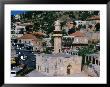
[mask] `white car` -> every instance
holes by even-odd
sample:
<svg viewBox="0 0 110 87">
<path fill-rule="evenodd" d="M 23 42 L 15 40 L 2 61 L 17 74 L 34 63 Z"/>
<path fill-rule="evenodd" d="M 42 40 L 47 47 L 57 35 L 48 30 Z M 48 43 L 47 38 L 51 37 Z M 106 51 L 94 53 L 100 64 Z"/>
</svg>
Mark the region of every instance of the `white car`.
<svg viewBox="0 0 110 87">
<path fill-rule="evenodd" d="M 12 70 L 11 73 L 11 77 L 15 77 L 16 75 L 16 71 Z"/>
</svg>

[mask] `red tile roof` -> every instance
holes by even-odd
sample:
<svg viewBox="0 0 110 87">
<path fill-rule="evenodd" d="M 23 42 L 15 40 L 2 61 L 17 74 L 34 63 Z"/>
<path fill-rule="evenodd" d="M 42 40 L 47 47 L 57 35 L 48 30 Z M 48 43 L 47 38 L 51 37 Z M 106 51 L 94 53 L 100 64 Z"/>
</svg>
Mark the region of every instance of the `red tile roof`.
<svg viewBox="0 0 110 87">
<path fill-rule="evenodd" d="M 80 37 L 84 37 L 85 35 L 85 34 L 79 31 L 75 31 L 77 32 L 71 34 L 71 36 Z"/>
<path fill-rule="evenodd" d="M 20 39 L 32 39 L 37 40 L 37 38 L 32 34 L 27 34 L 23 35 L 24 36 L 17 38 Z"/>
<path fill-rule="evenodd" d="M 42 36 L 46 34 L 45 33 L 39 32 L 34 32 L 33 34 L 37 36 L 38 34 L 38 36 Z"/>
<path fill-rule="evenodd" d="M 100 20 L 100 16 L 92 16 L 87 19 L 89 20 Z"/>
</svg>

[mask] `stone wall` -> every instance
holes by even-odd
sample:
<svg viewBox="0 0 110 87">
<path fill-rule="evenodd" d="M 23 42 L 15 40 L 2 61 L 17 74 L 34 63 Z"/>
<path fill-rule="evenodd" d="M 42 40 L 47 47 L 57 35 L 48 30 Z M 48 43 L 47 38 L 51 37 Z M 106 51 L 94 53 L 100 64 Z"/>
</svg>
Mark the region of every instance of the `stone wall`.
<svg viewBox="0 0 110 87">
<path fill-rule="evenodd" d="M 75 56 L 68 58 L 59 57 L 55 58 L 48 58 L 40 56 L 36 58 L 36 71 L 45 73 L 46 75 L 51 76 L 62 76 L 73 75 L 77 73 L 80 73 L 81 71 L 81 67 L 82 57 L 76 56 Z M 68 66 L 72 66 L 68 68 L 70 68 L 70 74 L 67 73 L 67 70 Z"/>
</svg>

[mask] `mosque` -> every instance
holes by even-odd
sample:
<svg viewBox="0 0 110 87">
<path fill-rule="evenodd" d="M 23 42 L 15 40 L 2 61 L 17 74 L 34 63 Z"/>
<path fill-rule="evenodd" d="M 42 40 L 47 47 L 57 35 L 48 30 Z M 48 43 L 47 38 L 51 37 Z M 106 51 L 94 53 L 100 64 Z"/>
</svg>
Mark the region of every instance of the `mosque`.
<svg viewBox="0 0 110 87">
<path fill-rule="evenodd" d="M 61 33 L 60 22 L 58 19 L 56 22 L 55 20 L 55 28 L 53 36 L 54 36 L 54 52 L 51 54 L 36 54 L 36 71 L 46 74 L 48 76 L 69 76 L 79 73 L 81 73 L 81 70 L 82 58 L 83 57 L 79 56 L 76 54 L 73 55 L 65 52 L 62 52 L 62 37 L 63 37 Z"/>
</svg>

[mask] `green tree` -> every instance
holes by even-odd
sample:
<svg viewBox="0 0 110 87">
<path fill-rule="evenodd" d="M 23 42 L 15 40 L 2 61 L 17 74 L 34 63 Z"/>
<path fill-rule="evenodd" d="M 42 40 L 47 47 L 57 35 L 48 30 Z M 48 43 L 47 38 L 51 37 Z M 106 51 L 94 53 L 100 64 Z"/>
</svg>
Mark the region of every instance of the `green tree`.
<svg viewBox="0 0 110 87">
<path fill-rule="evenodd" d="M 87 54 L 91 54 L 95 52 L 94 49 L 94 45 L 89 45 L 86 47 L 82 47 L 84 48 L 79 49 L 78 54 L 80 56 L 82 56 L 82 67 L 85 65 L 84 60 L 85 62 L 85 57 Z M 89 63 L 88 61 L 86 65 L 89 65 L 90 61 Z M 82 69 L 82 68 L 81 67 L 81 69 Z"/>
<path fill-rule="evenodd" d="M 62 23 L 64 23 L 63 27 L 66 23 L 64 22 L 67 22 L 68 19 L 77 20 L 81 19 L 82 20 L 86 20 L 87 17 L 98 13 L 98 12 L 91 11 L 93 12 L 89 11 L 27 11 L 24 13 L 19 15 L 22 17 L 20 17 L 21 19 L 19 20 L 26 22 L 29 20 L 31 20 L 33 24 L 33 31 L 38 31 L 40 30 L 46 33 L 47 34 L 49 34 L 53 32 L 54 28 L 54 22 L 58 19 L 60 19 Z"/>
</svg>

